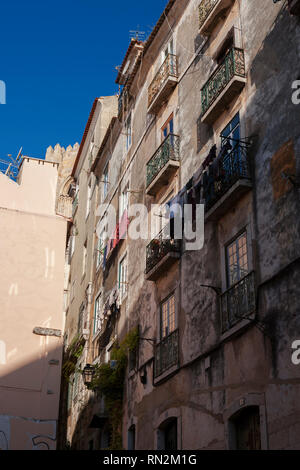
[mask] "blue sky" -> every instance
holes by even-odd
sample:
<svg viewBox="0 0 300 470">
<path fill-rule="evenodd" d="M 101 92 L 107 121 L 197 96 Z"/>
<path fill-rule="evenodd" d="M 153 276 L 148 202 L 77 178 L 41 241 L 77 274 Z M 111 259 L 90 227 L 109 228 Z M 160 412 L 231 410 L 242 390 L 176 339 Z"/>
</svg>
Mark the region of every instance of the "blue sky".
<svg viewBox="0 0 300 470">
<path fill-rule="evenodd" d="M 59 143 L 64 146 L 80 141 L 94 98 L 100 96 L 115 94 L 118 90 L 115 80 L 116 76 L 115 66 L 121 64 L 129 44 L 130 36 L 129 31 L 139 28 L 148 36 L 166 5 L 167 0 L 142 1 L 134 0 L 127 2 L 122 1 L 80 0 L 41 1 L 35 0 L 13 0 L 1 3 L 0 54 L 0 79 L 6 83 L 6 105 L 0 104 L 0 159 L 9 154 L 15 155 L 22 145 L 24 155 L 43 158 L 47 147 Z"/>
</svg>

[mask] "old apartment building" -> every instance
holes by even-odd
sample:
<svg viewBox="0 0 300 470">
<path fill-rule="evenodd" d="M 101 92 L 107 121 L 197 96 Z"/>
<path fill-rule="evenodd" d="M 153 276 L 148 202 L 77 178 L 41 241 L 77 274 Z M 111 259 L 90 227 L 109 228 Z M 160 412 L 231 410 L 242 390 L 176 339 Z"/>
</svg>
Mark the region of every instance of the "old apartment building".
<svg viewBox="0 0 300 470">
<path fill-rule="evenodd" d="M 299 449 L 300 406 L 299 399 L 300 366 L 292 362 L 292 343 L 299 338 L 299 193 L 300 107 L 292 100 L 293 82 L 300 78 L 299 61 L 300 30 L 298 1 L 280 2 L 261 0 L 170 0 L 147 41 L 132 40 L 118 72 L 119 97 L 95 99 L 68 186 L 73 199 L 72 221 L 69 225 L 66 258 L 67 298 L 60 436 L 60 448 L 97 449 L 122 447 L 128 449 Z M 191 251 L 187 239 L 179 240 L 172 231 L 172 221 L 166 209 L 172 203 L 204 204 L 204 245 Z M 108 232 L 109 212 L 114 207 L 118 222 L 113 233 Z M 134 232 L 147 230 L 147 237 L 134 238 Z M 135 204 L 139 205 L 139 214 L 132 211 Z M 126 369 L 123 363 L 123 352 L 127 356 Z M 164 236 L 171 226 L 171 237 Z"/>
</svg>

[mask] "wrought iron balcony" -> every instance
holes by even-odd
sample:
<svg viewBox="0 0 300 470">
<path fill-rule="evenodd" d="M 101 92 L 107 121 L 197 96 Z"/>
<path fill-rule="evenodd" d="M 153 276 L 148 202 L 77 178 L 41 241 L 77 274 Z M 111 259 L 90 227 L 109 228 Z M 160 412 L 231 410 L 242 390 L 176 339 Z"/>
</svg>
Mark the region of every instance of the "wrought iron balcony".
<svg viewBox="0 0 300 470">
<path fill-rule="evenodd" d="M 255 283 L 255 273 L 253 271 L 221 295 L 221 315 L 222 333 L 224 333 L 244 319 L 248 319 L 250 315 L 254 313 L 256 306 Z"/>
<path fill-rule="evenodd" d="M 148 91 L 148 112 L 155 114 L 159 109 L 162 104 L 168 97 L 172 90 L 176 86 L 178 77 L 177 64 L 177 57 L 173 54 L 169 54 L 158 71 L 150 85 Z"/>
<path fill-rule="evenodd" d="M 181 240 L 171 238 L 170 234 L 169 223 L 158 235 L 158 236 L 149 243 L 146 249 L 146 267 L 145 271 L 147 280 L 151 280 L 155 281 L 161 274 L 163 272 L 180 257 L 181 244 Z"/>
<path fill-rule="evenodd" d="M 155 367 L 154 374 L 155 378 L 159 376 L 163 373 L 170 369 L 170 368 L 179 364 L 179 330 L 177 329 L 161 340 L 161 342 L 156 345 L 155 350 Z"/>
<path fill-rule="evenodd" d="M 180 158 L 179 154 L 180 146 L 180 137 L 177 135 L 169 134 L 156 151 L 152 158 L 148 162 L 146 168 L 146 190 L 147 194 L 155 195 L 162 185 L 168 184 L 170 178 L 177 170 L 180 164 L 179 162 Z"/>
<path fill-rule="evenodd" d="M 199 6 L 199 25 L 200 33 L 205 35 L 209 35 L 221 14 L 232 4 L 232 0 L 202 0 Z"/>
<path fill-rule="evenodd" d="M 74 199 L 72 205 L 72 216 L 73 218 L 77 210 L 78 206 L 78 194 L 77 194 Z"/>
<path fill-rule="evenodd" d="M 241 49 L 233 47 L 228 53 L 222 62 L 209 79 L 201 90 L 201 98 L 202 106 L 201 121 L 211 124 L 220 114 L 224 109 L 240 92 L 246 83 L 245 70 L 244 51 Z"/>
<path fill-rule="evenodd" d="M 252 186 L 250 168 L 248 154 L 248 146 L 245 142 L 228 140 L 223 147 L 219 155 L 209 168 L 203 178 L 203 195 L 205 202 L 206 219 L 214 217 L 220 217 L 224 213 L 246 192 L 250 190 Z"/>
</svg>

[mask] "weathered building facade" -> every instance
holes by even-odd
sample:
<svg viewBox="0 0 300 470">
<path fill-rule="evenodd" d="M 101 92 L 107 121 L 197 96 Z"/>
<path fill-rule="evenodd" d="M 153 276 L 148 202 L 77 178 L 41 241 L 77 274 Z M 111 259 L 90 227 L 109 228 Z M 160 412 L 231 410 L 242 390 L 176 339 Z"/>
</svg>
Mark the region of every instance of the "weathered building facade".
<svg viewBox="0 0 300 470">
<path fill-rule="evenodd" d="M 112 418 L 97 391 L 84 388 L 80 373 L 88 363 L 95 374 L 104 363 L 117 372 L 119 364 L 112 350 L 134 330 L 138 331 L 138 344 L 128 351 L 129 358 L 123 385 L 122 415 L 118 427 L 123 448 L 132 449 L 294 449 L 300 447 L 299 366 L 292 362 L 292 343 L 299 338 L 299 176 L 299 107 L 293 98 L 293 82 L 299 78 L 300 25 L 295 2 L 250 1 L 226 0 L 170 0 L 147 42 L 132 40 L 118 74 L 117 83 L 122 86 L 118 109 L 112 112 L 95 154 L 88 166 L 75 164 L 74 179 L 93 181 L 89 196 L 79 185 L 79 199 L 83 193 L 83 213 L 92 200 L 92 218 L 84 222 L 73 216 L 76 237 L 74 256 L 86 261 L 71 268 L 69 281 L 71 296 L 66 326 L 67 344 L 81 359 L 75 360 L 70 381 L 68 431 L 67 437 L 73 448 L 105 448 L 111 445 Z M 204 245 L 199 249 L 190 250 L 186 239 L 164 238 L 172 224 L 164 209 L 170 203 L 204 204 Z M 117 215 L 117 229 L 106 237 L 107 216 L 113 206 Z M 83 399 L 79 408 L 74 401 L 78 393 L 78 379 L 81 383 Z M 147 230 L 147 237 L 135 239 L 133 232 Z M 81 279 L 82 266 L 88 266 L 86 281 Z M 141 204 L 139 214 L 134 213 L 133 204 Z M 82 152 L 83 161 L 88 161 L 87 153 Z M 61 406 L 67 406 L 65 394 Z"/>
</svg>

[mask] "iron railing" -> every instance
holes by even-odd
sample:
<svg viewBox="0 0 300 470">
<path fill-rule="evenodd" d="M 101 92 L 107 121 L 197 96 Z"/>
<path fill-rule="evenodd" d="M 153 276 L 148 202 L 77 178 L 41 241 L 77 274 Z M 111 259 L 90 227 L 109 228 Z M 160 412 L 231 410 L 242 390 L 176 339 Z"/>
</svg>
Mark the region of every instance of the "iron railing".
<svg viewBox="0 0 300 470">
<path fill-rule="evenodd" d="M 176 55 L 172 54 L 168 54 L 168 55 L 160 68 L 151 83 L 148 90 L 148 108 L 150 106 L 157 95 L 161 89 L 166 80 L 170 77 L 178 78 L 177 63 L 177 59 Z"/>
<path fill-rule="evenodd" d="M 202 0 L 202 1 L 199 6 L 199 28 L 201 28 L 203 24 L 209 15 L 216 5 L 220 0 Z"/>
<path fill-rule="evenodd" d="M 203 196 L 205 200 L 205 210 L 208 211 L 239 179 L 251 180 L 251 175 L 248 156 L 248 146 L 245 142 L 232 140 L 228 139 L 221 150 L 220 154 L 210 166 L 203 178 Z"/>
<path fill-rule="evenodd" d="M 245 71 L 244 50 L 234 47 L 228 52 L 228 53 L 222 62 L 209 79 L 204 86 L 201 91 L 202 115 L 204 115 L 225 88 L 232 78 L 235 76 L 245 77 Z"/>
<path fill-rule="evenodd" d="M 77 194 L 74 199 L 72 203 L 72 216 L 73 218 L 75 214 L 78 206 L 78 194 Z"/>
<path fill-rule="evenodd" d="M 221 315 L 222 333 L 224 333 L 239 322 L 255 312 L 256 305 L 255 284 L 255 273 L 253 271 L 246 276 L 221 295 Z"/>
<path fill-rule="evenodd" d="M 155 365 L 154 376 L 157 377 L 169 369 L 173 366 L 178 365 L 179 361 L 179 330 L 177 329 L 171 333 L 160 341 L 155 347 Z"/>
<path fill-rule="evenodd" d="M 146 187 L 148 187 L 155 178 L 164 167 L 170 160 L 179 161 L 180 159 L 179 152 L 180 154 L 180 136 L 173 134 L 169 134 L 156 151 L 155 153 L 148 162 L 146 168 Z"/>
<path fill-rule="evenodd" d="M 147 245 L 146 250 L 146 268 L 145 270 L 146 274 L 158 264 L 167 254 L 172 253 L 180 253 L 181 247 L 181 240 L 171 238 L 170 231 L 170 226 L 168 223 L 161 232 Z"/>
</svg>

